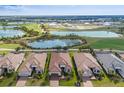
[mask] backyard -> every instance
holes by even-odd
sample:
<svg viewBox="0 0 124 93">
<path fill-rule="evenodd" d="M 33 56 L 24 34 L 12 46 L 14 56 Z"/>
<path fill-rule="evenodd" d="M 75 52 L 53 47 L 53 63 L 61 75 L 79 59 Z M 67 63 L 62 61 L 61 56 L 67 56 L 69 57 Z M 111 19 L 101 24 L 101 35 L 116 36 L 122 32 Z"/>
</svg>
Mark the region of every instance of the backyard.
<svg viewBox="0 0 124 93">
<path fill-rule="evenodd" d="M 1 87 L 10 86 L 15 86 L 16 84 L 16 79 L 17 75 L 18 74 L 14 73 L 13 74 L 6 76 L 1 79 L 0 80 L 0 85 Z"/>
</svg>

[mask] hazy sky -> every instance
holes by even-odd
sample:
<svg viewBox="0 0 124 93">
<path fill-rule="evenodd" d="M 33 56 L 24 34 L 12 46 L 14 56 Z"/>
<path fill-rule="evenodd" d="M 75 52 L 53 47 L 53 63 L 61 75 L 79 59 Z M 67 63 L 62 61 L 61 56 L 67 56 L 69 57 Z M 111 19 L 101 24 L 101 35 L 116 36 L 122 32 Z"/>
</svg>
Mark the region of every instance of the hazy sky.
<svg viewBox="0 0 124 93">
<path fill-rule="evenodd" d="M 0 5 L 0 15 L 124 15 L 124 5 L 23 5 L 17 6 L 19 5 L 15 6 L 17 5 Z"/>
</svg>

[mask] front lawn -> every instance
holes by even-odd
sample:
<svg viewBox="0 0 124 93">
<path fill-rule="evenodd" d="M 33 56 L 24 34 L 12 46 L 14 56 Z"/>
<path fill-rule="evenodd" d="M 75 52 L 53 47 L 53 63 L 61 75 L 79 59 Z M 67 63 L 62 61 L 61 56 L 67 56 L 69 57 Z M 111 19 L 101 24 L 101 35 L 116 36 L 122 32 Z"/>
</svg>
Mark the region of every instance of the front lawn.
<svg viewBox="0 0 124 93">
<path fill-rule="evenodd" d="M 17 81 L 16 80 L 17 74 L 15 73 L 12 74 L 6 77 L 4 77 L 1 79 L 0 80 L 0 87 L 13 86 L 15 86 Z"/>
<path fill-rule="evenodd" d="M 42 79 L 29 78 L 28 79 L 26 82 L 26 86 L 40 86 L 43 81 Z"/>
<path fill-rule="evenodd" d="M 115 83 L 109 79 L 106 75 L 103 76 L 106 76 L 102 79 L 104 80 L 92 80 L 93 86 L 96 87 L 124 87 L 124 82 L 122 81 L 118 81 L 120 82 Z"/>
</svg>

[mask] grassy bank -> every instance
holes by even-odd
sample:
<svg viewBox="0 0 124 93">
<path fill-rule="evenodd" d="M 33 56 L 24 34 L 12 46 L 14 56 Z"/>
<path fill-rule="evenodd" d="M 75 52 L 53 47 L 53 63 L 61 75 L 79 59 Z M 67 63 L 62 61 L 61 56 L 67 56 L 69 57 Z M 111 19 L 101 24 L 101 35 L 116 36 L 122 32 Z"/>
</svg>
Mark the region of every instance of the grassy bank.
<svg viewBox="0 0 124 93">
<path fill-rule="evenodd" d="M 20 44 L 0 44 L 0 48 L 3 48 L 14 49 L 18 47 L 22 47 L 21 46 Z"/>
</svg>

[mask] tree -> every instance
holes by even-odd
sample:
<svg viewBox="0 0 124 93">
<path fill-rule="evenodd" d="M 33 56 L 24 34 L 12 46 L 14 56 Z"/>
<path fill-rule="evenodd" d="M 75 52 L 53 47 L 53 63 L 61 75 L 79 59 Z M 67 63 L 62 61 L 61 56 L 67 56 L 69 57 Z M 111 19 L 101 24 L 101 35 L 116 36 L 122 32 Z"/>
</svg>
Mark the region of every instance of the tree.
<svg viewBox="0 0 124 93">
<path fill-rule="evenodd" d="M 8 25 L 7 21 L 3 20 L 4 21 L 1 21 L 2 26 L 4 31 L 6 31 L 6 26 Z"/>
<path fill-rule="evenodd" d="M 124 27 L 120 27 L 118 28 L 120 33 L 123 34 L 124 30 Z"/>
<path fill-rule="evenodd" d="M 22 48 L 18 47 L 15 49 L 16 51 L 17 52 Z"/>
</svg>

